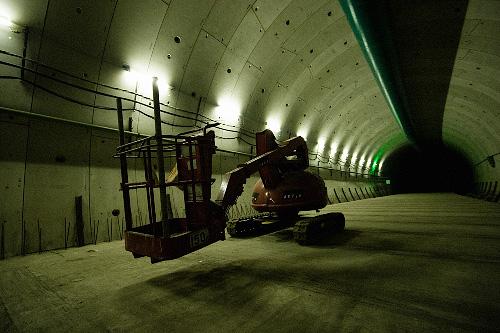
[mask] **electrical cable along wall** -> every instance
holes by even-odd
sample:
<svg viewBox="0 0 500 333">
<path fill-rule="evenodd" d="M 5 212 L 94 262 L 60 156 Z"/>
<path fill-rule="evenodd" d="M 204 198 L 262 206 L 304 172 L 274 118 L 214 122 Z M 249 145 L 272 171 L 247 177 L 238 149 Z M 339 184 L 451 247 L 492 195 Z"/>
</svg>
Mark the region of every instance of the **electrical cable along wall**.
<svg viewBox="0 0 500 333">
<path fill-rule="evenodd" d="M 94 112 L 116 111 L 116 106 L 105 106 L 119 97 L 125 105 L 130 105 L 122 109 L 136 115 L 129 117 L 127 135 L 145 136 L 153 133 L 147 131 L 140 133 L 132 129 L 133 118 L 137 124 L 140 117 L 153 119 L 151 102 L 152 98 L 130 91 L 81 78 L 15 54 L 0 49 L 0 53 L 15 59 L 22 59 L 23 63 L 30 63 L 35 67 L 44 69 L 35 70 L 17 65 L 12 62 L 0 61 L 0 66 L 10 67 L 20 71 L 20 76 L 0 76 L 0 79 L 11 80 L 17 80 L 62 100 L 72 103 L 76 109 L 80 106 L 93 108 Z M 163 118 L 174 119 L 170 122 L 162 119 L 162 124 L 169 126 L 171 131 L 195 128 L 202 128 L 206 125 L 217 123 L 215 129 L 219 130 L 219 136 L 215 137 L 220 140 L 236 140 L 242 145 L 238 147 L 245 148 L 244 143 L 251 148 L 233 151 L 219 150 L 239 154 L 252 156 L 254 143 L 249 142 L 254 140 L 255 132 L 250 131 L 241 126 L 237 126 L 229 124 L 224 124 L 224 120 L 210 118 L 200 113 L 201 97 L 199 101 L 198 110 L 188 110 L 171 106 L 165 103 L 160 103 Z M 315 161 L 323 167 L 355 174 L 359 174 L 368 176 L 372 169 L 367 165 L 360 165 L 350 160 L 342 159 L 340 155 L 333 156 L 310 150 L 311 162 Z M 68 118 L 47 115 L 0 107 L 1 112 L 13 115 L 37 118 L 91 128 L 113 131 L 118 131 L 115 126 L 106 126 L 90 122 L 74 121 L 70 113 Z M 86 93 L 95 94 L 94 103 L 90 104 L 72 97 L 67 93 L 73 89 Z M 40 78 L 45 82 L 51 82 L 44 85 L 35 82 Z M 104 99 L 106 99 L 102 105 L 97 105 L 95 101 Z M 92 120 L 102 118 L 102 116 L 94 115 Z M 113 112 L 105 116 L 113 118 Z M 92 89 L 85 86 L 89 85 L 97 87 Z M 51 75 L 43 73 L 51 71 Z M 65 79 L 57 78 L 62 75 Z M 55 84 L 56 88 L 49 88 Z M 30 80 L 28 76 L 35 77 Z M 111 91 L 105 93 L 101 90 Z"/>
</svg>

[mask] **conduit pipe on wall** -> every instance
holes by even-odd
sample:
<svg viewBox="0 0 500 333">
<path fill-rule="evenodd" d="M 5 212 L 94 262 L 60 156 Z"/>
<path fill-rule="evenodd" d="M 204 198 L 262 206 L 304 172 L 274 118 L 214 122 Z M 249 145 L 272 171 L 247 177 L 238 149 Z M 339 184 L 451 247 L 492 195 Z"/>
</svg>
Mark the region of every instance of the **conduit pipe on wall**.
<svg viewBox="0 0 500 333">
<path fill-rule="evenodd" d="M 339 0 L 345 14 L 379 86 L 386 100 L 389 107 L 401 128 L 410 142 L 418 149 L 419 143 L 418 134 L 415 129 L 399 68 L 395 44 L 393 38 L 389 13 L 389 6 L 387 0 L 372 1 L 374 0 Z"/>
</svg>

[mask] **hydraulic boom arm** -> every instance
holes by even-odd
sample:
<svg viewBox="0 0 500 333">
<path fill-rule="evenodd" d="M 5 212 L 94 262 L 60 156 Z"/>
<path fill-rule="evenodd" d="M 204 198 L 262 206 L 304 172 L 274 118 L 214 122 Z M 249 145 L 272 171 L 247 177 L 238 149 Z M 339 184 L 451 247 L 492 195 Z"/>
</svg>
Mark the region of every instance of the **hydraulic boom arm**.
<svg viewBox="0 0 500 333">
<path fill-rule="evenodd" d="M 216 202 L 222 206 L 224 210 L 235 203 L 238 197 L 243 191 L 243 186 L 248 178 L 258 170 L 265 187 L 271 189 L 275 188 L 280 182 L 282 178 L 282 173 L 293 170 L 303 170 L 307 168 L 309 164 L 307 145 L 302 137 L 297 137 L 284 141 L 282 146 L 278 146 L 275 142 L 274 134 L 269 129 L 256 134 L 257 144 L 257 153 L 261 155 L 243 164 L 238 165 L 238 167 L 224 175 L 219 193 Z"/>
</svg>

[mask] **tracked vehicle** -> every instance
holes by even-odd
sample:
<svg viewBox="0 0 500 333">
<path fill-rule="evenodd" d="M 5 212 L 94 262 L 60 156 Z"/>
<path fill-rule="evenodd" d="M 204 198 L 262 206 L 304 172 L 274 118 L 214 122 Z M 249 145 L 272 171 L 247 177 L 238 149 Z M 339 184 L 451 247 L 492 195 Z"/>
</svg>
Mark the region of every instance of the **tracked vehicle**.
<svg viewBox="0 0 500 333">
<path fill-rule="evenodd" d="M 259 172 L 260 177 L 253 189 L 251 205 L 257 212 L 277 213 L 279 219 L 275 222 L 285 226 L 295 223 L 294 232 L 294 238 L 301 244 L 311 244 L 332 233 L 343 229 L 345 224 L 344 217 L 341 213 L 334 213 L 321 215 L 313 219 L 299 219 L 297 214 L 301 211 L 318 210 L 325 207 L 328 203 L 327 189 L 323 180 L 317 175 L 305 170 L 309 165 L 308 151 L 307 146 L 303 138 L 299 136 L 285 141 L 278 146 L 274 135 L 269 129 L 256 134 L 256 145 L 257 157 L 241 165 L 224 175 L 221 187 L 216 202 L 225 208 L 234 203 L 239 195 L 243 192 L 243 185 L 252 174 Z M 265 220 L 258 216 L 231 220 L 227 222 L 227 232 L 232 236 L 243 236 L 257 231 Z"/>
</svg>

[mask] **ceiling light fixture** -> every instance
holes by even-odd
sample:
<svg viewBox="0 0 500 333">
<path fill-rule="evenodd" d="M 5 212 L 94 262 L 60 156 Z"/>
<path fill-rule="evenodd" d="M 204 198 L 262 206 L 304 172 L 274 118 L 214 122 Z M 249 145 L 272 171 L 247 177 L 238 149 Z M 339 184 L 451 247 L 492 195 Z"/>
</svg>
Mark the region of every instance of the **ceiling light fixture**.
<svg viewBox="0 0 500 333">
<path fill-rule="evenodd" d="M 307 141 L 307 137 L 308 133 L 305 128 L 298 130 L 297 135 L 298 136 L 302 137 L 305 140 L 303 141 Z"/>
<path fill-rule="evenodd" d="M 335 142 L 334 141 L 331 145 L 331 152 L 330 156 L 332 156 L 336 153 L 338 148 L 338 144 Z"/>
<path fill-rule="evenodd" d="M 279 119 L 275 118 L 270 118 L 266 123 L 266 127 L 272 131 L 275 134 L 279 133 L 281 129 L 281 122 Z"/>
<path fill-rule="evenodd" d="M 11 16 L 9 16 L 5 14 L 0 14 L 0 24 L 8 26 L 11 26 L 12 24 L 10 17 Z"/>
<path fill-rule="evenodd" d="M 238 124 L 241 108 L 236 101 L 229 98 L 223 98 L 218 104 L 216 108 L 216 113 L 219 119 L 223 121 L 226 124 L 234 125 Z"/>
<path fill-rule="evenodd" d="M 349 154 L 347 149 L 345 149 L 342 154 L 341 156 L 341 160 L 344 162 L 346 162 L 348 160 Z"/>
<path fill-rule="evenodd" d="M 8 26 L 11 32 L 18 33 L 22 33 L 26 31 L 26 27 L 23 27 L 17 24 L 12 22 L 10 16 L 6 14 L 1 13 L 0 16 L 0 24 L 3 25 Z"/>
<path fill-rule="evenodd" d="M 323 138 L 319 138 L 318 141 L 318 152 L 323 152 L 323 151 L 325 147 L 326 140 Z"/>
</svg>

